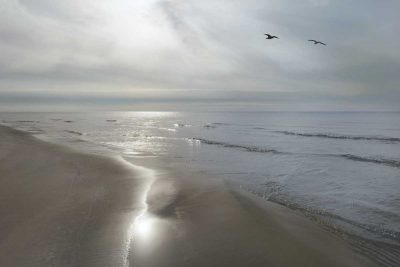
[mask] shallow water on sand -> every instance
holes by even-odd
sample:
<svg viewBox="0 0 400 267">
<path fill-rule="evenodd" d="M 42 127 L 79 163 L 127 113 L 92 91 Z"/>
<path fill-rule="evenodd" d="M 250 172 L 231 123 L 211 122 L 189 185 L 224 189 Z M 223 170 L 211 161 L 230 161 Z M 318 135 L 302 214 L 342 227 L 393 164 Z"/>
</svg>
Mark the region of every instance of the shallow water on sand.
<svg viewBox="0 0 400 267">
<path fill-rule="evenodd" d="M 400 238 L 400 113 L 291 113 L 285 112 L 245 113 L 184 113 L 162 112 L 105 112 L 99 113 L 0 113 L 0 123 L 31 132 L 41 138 L 96 153 L 113 152 L 132 160 L 138 157 L 166 157 L 170 160 L 224 179 L 264 198 L 322 217 L 328 223 L 359 236 L 398 243 Z"/>
</svg>

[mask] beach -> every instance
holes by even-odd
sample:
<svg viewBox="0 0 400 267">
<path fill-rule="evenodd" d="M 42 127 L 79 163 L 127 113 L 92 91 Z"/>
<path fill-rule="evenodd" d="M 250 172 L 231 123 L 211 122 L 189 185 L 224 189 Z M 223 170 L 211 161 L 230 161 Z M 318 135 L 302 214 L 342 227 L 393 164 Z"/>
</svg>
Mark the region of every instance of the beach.
<svg viewBox="0 0 400 267">
<path fill-rule="evenodd" d="M 399 49 L 400 1 L 341 1 L 319 0 L 296 1 L 128 0 L 107 1 L 87 0 L 0 0 L 0 220 L 0 267 L 56 266 L 113 267 L 400 267 L 400 58 Z"/>
<path fill-rule="evenodd" d="M 0 127 L 0 199 L 0 266 L 125 266 L 130 241 L 127 232 L 131 219 L 144 207 L 140 200 L 146 178 L 132 166 L 115 159 L 84 155 L 40 141 L 24 133 L 7 128 Z"/>
<path fill-rule="evenodd" d="M 218 179 L 172 166 L 162 171 L 153 171 L 146 167 L 135 166 L 119 158 L 86 154 L 39 140 L 27 133 L 0 126 L 0 188 L 1 194 L 0 215 L 0 266 L 7 266 L 375 266 L 372 262 L 356 252 L 343 240 L 324 230 L 301 214 L 280 205 L 260 200 L 254 195 L 240 191 Z"/>
</svg>

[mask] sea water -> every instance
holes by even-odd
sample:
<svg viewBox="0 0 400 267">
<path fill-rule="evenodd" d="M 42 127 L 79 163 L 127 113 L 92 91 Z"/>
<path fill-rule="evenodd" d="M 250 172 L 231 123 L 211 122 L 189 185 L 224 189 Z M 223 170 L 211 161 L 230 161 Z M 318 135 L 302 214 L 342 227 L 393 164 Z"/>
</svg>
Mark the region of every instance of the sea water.
<svg viewBox="0 0 400 267">
<path fill-rule="evenodd" d="M 0 120 L 2 124 L 33 133 L 40 138 L 96 153 L 110 152 L 119 154 L 134 162 L 137 157 L 157 157 L 183 163 L 190 168 L 206 172 L 229 183 L 256 194 L 267 201 L 273 201 L 304 212 L 308 215 L 315 216 L 333 227 L 358 236 L 381 241 L 400 242 L 400 113 L 376 112 L 216 112 L 209 113 L 179 112 L 98 112 L 94 113 L 0 113 Z"/>
</svg>

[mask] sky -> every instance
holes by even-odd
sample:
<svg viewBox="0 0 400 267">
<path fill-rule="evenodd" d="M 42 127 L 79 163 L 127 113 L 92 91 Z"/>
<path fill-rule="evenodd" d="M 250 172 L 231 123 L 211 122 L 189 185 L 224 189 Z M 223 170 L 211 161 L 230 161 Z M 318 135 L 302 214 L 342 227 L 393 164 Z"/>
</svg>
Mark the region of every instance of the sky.
<svg viewBox="0 0 400 267">
<path fill-rule="evenodd" d="M 400 110 L 400 1 L 396 0 L 245 0 L 57 0 L 0 0 L 0 111 L 103 110 L 286 110 L 291 111 Z M 316 39 L 325 42 L 328 46 L 314 45 L 308 39 Z M 278 35 L 280 39 L 266 40 L 263 33 Z"/>
</svg>

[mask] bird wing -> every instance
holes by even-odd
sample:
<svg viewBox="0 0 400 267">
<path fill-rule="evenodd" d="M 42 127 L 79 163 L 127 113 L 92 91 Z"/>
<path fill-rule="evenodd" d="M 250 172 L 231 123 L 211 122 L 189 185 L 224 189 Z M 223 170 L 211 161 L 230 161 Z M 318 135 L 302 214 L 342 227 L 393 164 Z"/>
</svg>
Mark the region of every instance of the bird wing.
<svg viewBox="0 0 400 267">
<path fill-rule="evenodd" d="M 318 42 L 315 40 L 311 40 L 313 39 L 307 41 Z"/>
<path fill-rule="evenodd" d="M 327 46 L 325 43 L 321 42 L 318 42 L 321 44 Z"/>
<path fill-rule="evenodd" d="M 263 34 L 269 37 L 271 37 L 271 35 L 269 34 Z"/>
</svg>

